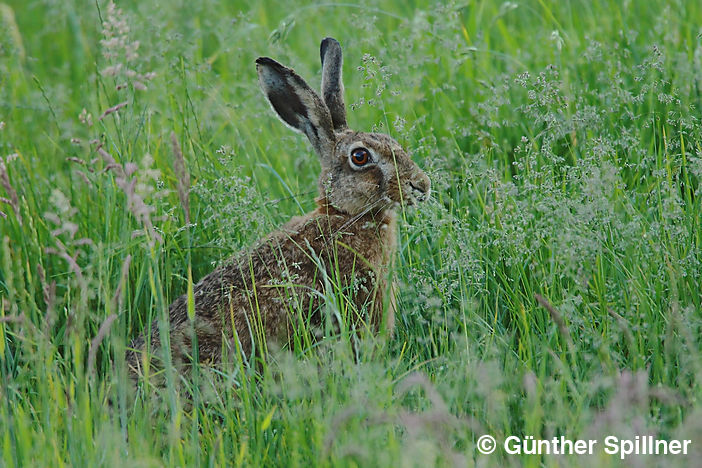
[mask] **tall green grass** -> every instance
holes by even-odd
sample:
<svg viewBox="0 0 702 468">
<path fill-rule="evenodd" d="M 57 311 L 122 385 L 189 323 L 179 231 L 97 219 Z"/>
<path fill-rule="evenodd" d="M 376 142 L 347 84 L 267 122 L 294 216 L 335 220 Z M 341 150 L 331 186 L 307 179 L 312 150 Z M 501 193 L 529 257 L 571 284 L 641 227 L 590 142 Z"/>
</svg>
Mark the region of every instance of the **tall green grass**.
<svg viewBox="0 0 702 468">
<path fill-rule="evenodd" d="M 318 3 L 280 1 L 122 2 L 114 10 L 105 2 L 12 1 L 0 4 L 0 406 L 0 464 L 8 466 L 218 465 L 471 466 L 617 466 L 637 463 L 687 466 L 701 456 L 702 194 L 702 4 L 690 1 L 519 1 Z M 125 347 L 175 298 L 187 291 L 190 268 L 195 281 L 234 253 L 314 205 L 318 164 L 306 141 L 277 122 L 256 85 L 254 58 L 265 54 L 292 66 L 311 83 L 320 82 L 319 41 L 330 34 L 344 46 L 346 96 L 352 127 L 387 132 L 397 138 L 430 175 L 435 189 L 430 203 L 403 213 L 394 276 L 399 282 L 398 327 L 393 338 L 365 339 L 352 356 L 347 336 L 324 338 L 310 349 L 271 352 L 261 367 L 236 363 L 217 372 L 203 369 L 195 397 L 183 398 L 179 376 L 170 376 L 168 389 L 130 387 L 124 363 Z M 645 434 L 693 440 L 689 457 L 584 457 L 481 455 L 474 444 L 486 432 L 502 441 L 507 435 L 601 439 Z M 178 192 L 179 176 L 170 135 L 173 131 L 189 174 L 189 225 Z"/>
</svg>

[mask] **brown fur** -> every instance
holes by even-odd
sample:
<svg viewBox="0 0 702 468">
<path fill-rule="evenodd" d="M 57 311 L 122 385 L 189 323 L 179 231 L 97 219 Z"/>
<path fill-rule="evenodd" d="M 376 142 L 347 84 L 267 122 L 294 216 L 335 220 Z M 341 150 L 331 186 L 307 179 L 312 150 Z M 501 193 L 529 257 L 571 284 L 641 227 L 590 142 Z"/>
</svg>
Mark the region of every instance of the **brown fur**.
<svg viewBox="0 0 702 468">
<path fill-rule="evenodd" d="M 323 80 L 323 100 L 313 92 L 299 76 L 271 59 L 258 59 L 261 86 L 281 119 L 307 135 L 321 158 L 322 168 L 319 180 L 320 195 L 315 210 L 305 216 L 293 218 L 283 227 L 203 278 L 194 287 L 195 317 L 192 323 L 187 317 L 187 295 L 180 296 L 169 307 L 171 355 L 176 368 L 183 372 L 192 358 L 192 328 L 196 332 L 199 361 L 214 364 L 220 361 L 223 351 L 240 352 L 245 357 L 265 354 L 267 345 L 292 346 L 297 323 L 304 321 L 312 329 L 321 329 L 326 321 L 324 298 L 346 289 L 353 306 L 351 323 L 377 332 L 385 325 L 391 332 L 394 322 L 394 290 L 386 281 L 395 249 L 396 237 L 396 208 L 402 204 L 412 204 L 429 196 L 430 180 L 411 160 L 398 143 L 387 135 L 355 132 L 346 128 L 341 81 L 341 49 L 336 41 L 327 38 L 322 44 Z M 142 374 L 148 336 L 142 335 L 133 344 L 127 360 L 133 376 Z M 357 168 L 348 156 L 358 147 L 367 149 L 373 162 Z M 151 351 L 162 349 L 158 326 L 154 322 L 149 339 Z M 333 107 L 333 125 L 328 105 Z"/>
</svg>

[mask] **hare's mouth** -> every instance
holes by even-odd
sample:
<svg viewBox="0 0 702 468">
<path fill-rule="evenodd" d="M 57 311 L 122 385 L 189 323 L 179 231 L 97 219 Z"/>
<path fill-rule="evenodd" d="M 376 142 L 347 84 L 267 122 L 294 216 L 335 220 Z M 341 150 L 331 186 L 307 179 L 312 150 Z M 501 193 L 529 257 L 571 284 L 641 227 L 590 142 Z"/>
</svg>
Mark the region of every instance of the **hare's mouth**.
<svg viewBox="0 0 702 468">
<path fill-rule="evenodd" d="M 404 198 L 403 203 L 406 206 L 415 206 L 419 204 L 419 200 L 412 193 L 408 193 Z"/>
<path fill-rule="evenodd" d="M 409 180 L 408 185 L 409 190 L 405 191 L 407 195 L 406 200 L 407 205 L 415 205 L 425 201 L 429 198 L 430 190 L 428 184 L 424 183 L 415 183 Z"/>
<path fill-rule="evenodd" d="M 425 200 L 421 199 L 410 192 L 406 194 L 403 198 L 403 199 L 402 203 L 397 202 L 397 205 L 403 205 L 407 207 L 420 205 L 419 204 Z"/>
</svg>

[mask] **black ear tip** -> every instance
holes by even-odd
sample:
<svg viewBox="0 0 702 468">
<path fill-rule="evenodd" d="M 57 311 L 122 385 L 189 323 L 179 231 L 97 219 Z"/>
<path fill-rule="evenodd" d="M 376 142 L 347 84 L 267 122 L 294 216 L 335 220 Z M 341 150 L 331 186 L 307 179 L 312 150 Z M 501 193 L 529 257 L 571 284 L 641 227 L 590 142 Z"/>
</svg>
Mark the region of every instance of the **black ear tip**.
<svg viewBox="0 0 702 468">
<path fill-rule="evenodd" d="M 278 63 L 274 60 L 268 57 L 258 57 L 255 62 L 259 65 L 273 66 L 277 64 Z"/>
<path fill-rule="evenodd" d="M 335 47 L 340 49 L 341 47 L 338 41 L 335 39 L 331 37 L 327 37 L 322 40 L 320 47 L 320 57 L 323 63 L 324 57 L 328 48 L 331 46 L 331 47 Z"/>
<path fill-rule="evenodd" d="M 259 57 L 255 60 L 257 67 L 256 67 L 259 71 L 262 67 L 266 67 L 274 70 L 279 73 L 283 73 L 290 72 L 290 70 L 278 62 L 268 57 Z"/>
</svg>

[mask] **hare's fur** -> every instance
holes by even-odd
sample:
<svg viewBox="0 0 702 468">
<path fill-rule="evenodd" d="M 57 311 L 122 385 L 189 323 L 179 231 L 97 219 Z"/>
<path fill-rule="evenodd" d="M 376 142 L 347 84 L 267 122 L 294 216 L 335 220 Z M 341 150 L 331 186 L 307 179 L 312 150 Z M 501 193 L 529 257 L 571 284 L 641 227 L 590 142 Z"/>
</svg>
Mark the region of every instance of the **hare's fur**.
<svg viewBox="0 0 702 468">
<path fill-rule="evenodd" d="M 301 217 L 295 217 L 280 229 L 210 273 L 194 286 L 195 320 L 188 319 L 186 294 L 180 297 L 169 306 L 170 344 L 172 360 L 178 369 L 190 362 L 193 353 L 192 330 L 196 333 L 198 361 L 216 364 L 226 349 L 248 356 L 265 351 L 266 342 L 282 346 L 292 344 L 296 326 L 302 322 L 313 328 L 323 325 L 324 298 L 345 289 L 353 305 L 355 325 L 365 324 L 373 331 L 394 327 L 394 299 L 387 278 L 396 244 L 396 209 L 403 204 L 411 204 L 429 197 L 430 181 L 395 140 L 384 134 L 355 132 L 347 128 L 341 77 L 342 60 L 341 49 L 337 40 L 327 38 L 322 42 L 321 55 L 323 67 L 321 98 L 293 71 L 268 58 L 259 58 L 256 63 L 260 84 L 271 105 L 284 122 L 307 136 L 322 162 L 316 210 Z M 160 351 L 162 341 L 155 322 L 150 333 L 135 340 L 127 360 L 133 376 L 141 375 L 148 349 Z M 362 166 L 352 162 L 367 160 Z"/>
</svg>

